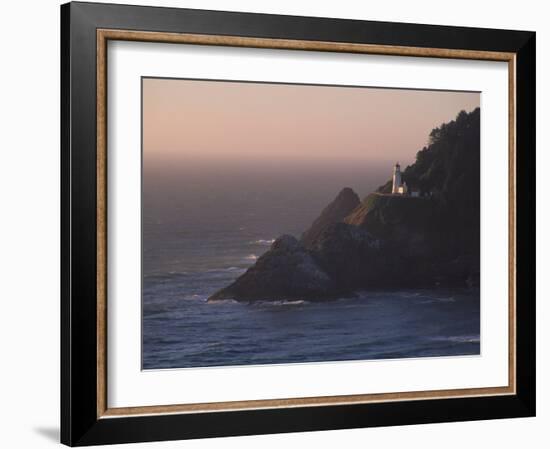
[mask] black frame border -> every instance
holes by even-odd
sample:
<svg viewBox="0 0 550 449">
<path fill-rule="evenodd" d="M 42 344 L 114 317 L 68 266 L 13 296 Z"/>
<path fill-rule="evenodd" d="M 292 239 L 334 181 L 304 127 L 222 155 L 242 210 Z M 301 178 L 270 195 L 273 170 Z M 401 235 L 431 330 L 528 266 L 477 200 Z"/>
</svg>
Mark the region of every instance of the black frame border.
<svg viewBox="0 0 550 449">
<path fill-rule="evenodd" d="M 61 405 L 61 442 L 71 446 L 338 429 L 534 416 L 536 407 L 535 388 L 535 108 L 536 101 L 535 70 L 535 32 L 273 15 L 74 2 L 61 6 Z M 507 52 L 516 54 L 516 293 L 516 395 L 399 401 L 378 403 L 303 407 L 101 418 L 97 417 L 97 376 L 96 253 L 97 249 L 96 100 L 96 29 L 112 29 L 186 33 L 350 43 Z"/>
</svg>

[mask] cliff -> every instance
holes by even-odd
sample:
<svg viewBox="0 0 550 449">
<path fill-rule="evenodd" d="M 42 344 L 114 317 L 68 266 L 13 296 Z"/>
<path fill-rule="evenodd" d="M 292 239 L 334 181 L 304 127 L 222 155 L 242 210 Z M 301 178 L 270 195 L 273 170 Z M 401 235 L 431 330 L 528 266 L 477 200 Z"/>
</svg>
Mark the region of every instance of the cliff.
<svg viewBox="0 0 550 449">
<path fill-rule="evenodd" d="M 358 195 L 350 188 L 346 186 L 336 197 L 321 213 L 319 217 L 314 221 L 310 228 L 303 233 L 301 240 L 304 246 L 309 247 L 321 234 L 331 224 L 343 221 L 356 207 L 360 205 L 360 200 Z"/>
<path fill-rule="evenodd" d="M 325 208 L 299 241 L 291 236 L 281 236 L 256 263 L 232 284 L 213 295 L 210 300 L 230 298 L 241 301 L 280 299 L 326 300 L 359 290 L 432 287 L 437 285 L 470 286 L 479 284 L 479 227 L 480 223 L 479 180 L 479 108 L 469 113 L 461 112 L 454 121 L 442 125 L 431 132 L 429 144 L 417 153 L 416 161 L 403 172 L 405 182 L 422 193 L 420 197 L 387 194 L 390 181 L 360 201 L 353 189 L 346 188 Z"/>
</svg>

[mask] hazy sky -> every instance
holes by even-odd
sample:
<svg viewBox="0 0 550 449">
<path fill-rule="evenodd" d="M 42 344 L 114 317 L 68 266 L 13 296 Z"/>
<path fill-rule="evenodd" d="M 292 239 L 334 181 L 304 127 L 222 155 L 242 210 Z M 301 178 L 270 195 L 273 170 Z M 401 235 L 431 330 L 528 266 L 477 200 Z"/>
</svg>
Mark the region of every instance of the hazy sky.
<svg viewBox="0 0 550 449">
<path fill-rule="evenodd" d="M 336 87 L 162 79 L 143 79 L 143 125 L 144 165 L 171 164 L 199 165 L 244 163 L 310 164 L 329 165 L 334 162 L 348 161 L 353 164 L 376 164 L 399 161 L 405 166 L 413 162 L 417 151 L 425 145 L 431 129 L 455 118 L 460 110 L 470 111 L 479 105 L 479 93 L 345 87 Z"/>
</svg>

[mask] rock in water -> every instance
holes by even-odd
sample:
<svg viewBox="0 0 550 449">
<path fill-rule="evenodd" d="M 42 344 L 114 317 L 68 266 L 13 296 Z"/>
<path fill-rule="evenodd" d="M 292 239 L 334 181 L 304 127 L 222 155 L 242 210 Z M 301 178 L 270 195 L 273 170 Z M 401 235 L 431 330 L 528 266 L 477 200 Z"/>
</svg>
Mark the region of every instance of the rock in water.
<svg viewBox="0 0 550 449">
<path fill-rule="evenodd" d="M 303 233 L 301 240 L 303 244 L 306 248 L 310 248 L 313 243 L 322 233 L 326 229 L 332 224 L 340 222 L 353 211 L 356 207 L 360 205 L 360 200 L 357 194 L 350 188 L 348 187 L 342 189 L 335 199 L 325 208 L 317 219 L 313 223 L 309 229 Z"/>
<path fill-rule="evenodd" d="M 336 287 L 333 281 L 319 265 L 309 251 L 295 238 L 289 235 L 283 235 L 274 242 L 269 250 L 256 261 L 255 265 L 250 268 L 230 285 L 211 296 L 208 301 L 231 299 L 239 301 L 302 299 L 321 300 L 325 298 L 333 297 L 336 293 Z"/>
</svg>

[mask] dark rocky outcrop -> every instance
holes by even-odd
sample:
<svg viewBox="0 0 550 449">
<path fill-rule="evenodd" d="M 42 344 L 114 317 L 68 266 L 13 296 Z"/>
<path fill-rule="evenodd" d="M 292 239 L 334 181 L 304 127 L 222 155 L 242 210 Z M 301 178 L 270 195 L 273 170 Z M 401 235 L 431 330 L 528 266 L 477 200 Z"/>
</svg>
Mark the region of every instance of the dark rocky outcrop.
<svg viewBox="0 0 550 449">
<path fill-rule="evenodd" d="M 305 247 L 310 247 L 311 245 L 321 234 L 327 227 L 335 223 L 341 222 L 347 216 L 360 204 L 360 200 L 357 194 L 350 188 L 348 187 L 342 189 L 335 199 L 322 211 L 320 215 L 313 223 L 310 228 L 303 233 L 301 240 Z"/>
<path fill-rule="evenodd" d="M 324 300 L 359 290 L 389 288 L 420 288 L 438 285 L 479 286 L 480 249 L 479 242 L 480 211 L 479 192 L 479 108 L 469 113 L 461 112 L 455 120 L 431 131 L 429 145 L 418 152 L 416 161 L 403 172 L 403 179 L 422 193 L 420 197 L 393 195 L 388 192 L 390 181 L 360 202 L 356 193 L 350 188 L 343 189 L 332 203 L 326 207 L 299 241 L 290 236 L 283 236 L 276 240 L 269 251 L 232 284 L 213 295 L 209 300 L 232 299 L 242 301 L 292 299 Z"/>
<path fill-rule="evenodd" d="M 351 291 L 363 286 L 373 286 L 372 281 L 376 279 L 380 272 L 385 271 L 379 263 L 381 254 L 381 241 L 375 238 L 363 228 L 340 222 L 329 226 L 311 245 L 311 250 L 319 264 L 341 288 L 347 291 Z"/>
<path fill-rule="evenodd" d="M 236 299 L 240 301 L 266 300 L 303 299 L 325 299 L 333 296 L 339 292 L 335 283 L 321 267 L 314 258 L 297 239 L 289 235 L 283 235 L 274 242 L 269 250 L 256 261 L 255 265 L 250 268 L 232 284 L 213 295 L 209 300 Z"/>
</svg>

